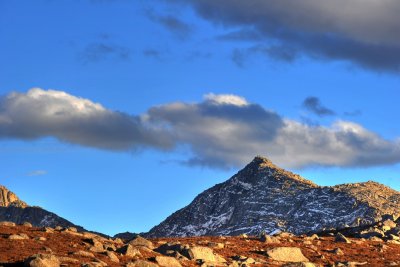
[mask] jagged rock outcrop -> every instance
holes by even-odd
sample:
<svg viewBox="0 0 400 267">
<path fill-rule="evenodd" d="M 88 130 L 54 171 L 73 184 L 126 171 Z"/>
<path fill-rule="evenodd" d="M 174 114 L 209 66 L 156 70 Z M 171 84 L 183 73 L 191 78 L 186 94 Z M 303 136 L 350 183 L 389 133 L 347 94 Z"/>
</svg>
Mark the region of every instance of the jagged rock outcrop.
<svg viewBox="0 0 400 267">
<path fill-rule="evenodd" d="M 5 187 L 0 185 L 0 221 L 8 221 L 13 222 L 17 224 L 21 224 L 25 222 L 28 222 L 37 227 L 54 227 L 58 226 L 67 227 L 75 227 L 82 231 L 85 229 L 83 227 L 77 226 L 65 219 L 60 217 L 53 213 L 39 207 L 30 206 L 23 201 L 18 198 L 17 195 L 12 192 Z"/>
<path fill-rule="evenodd" d="M 323 231 L 329 229 L 341 229 L 350 226 L 370 225 L 380 221 L 385 214 L 400 214 L 400 193 L 381 184 L 372 182 L 341 185 L 330 187 L 319 186 L 297 175 L 275 166 L 271 161 L 262 157 L 256 157 L 252 162 L 224 183 L 218 184 L 197 196 L 190 205 L 176 212 L 170 216 L 162 223 L 150 230 L 147 236 L 151 237 L 172 236 L 229 235 L 236 235 L 244 233 L 254 235 L 264 232 L 271 233 L 278 231 L 284 231 L 298 234 Z"/>
<path fill-rule="evenodd" d="M 25 202 L 21 201 L 14 193 L 10 191 L 5 187 L 0 185 L 0 207 L 8 207 L 12 206 L 15 207 L 19 207 L 23 208 L 28 206 Z"/>
</svg>

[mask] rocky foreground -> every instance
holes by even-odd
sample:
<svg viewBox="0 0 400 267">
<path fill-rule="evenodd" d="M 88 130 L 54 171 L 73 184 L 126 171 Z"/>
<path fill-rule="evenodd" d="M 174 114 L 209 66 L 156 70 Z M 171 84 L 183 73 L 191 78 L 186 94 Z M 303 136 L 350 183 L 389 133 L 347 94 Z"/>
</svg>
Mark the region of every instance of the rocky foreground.
<svg viewBox="0 0 400 267">
<path fill-rule="evenodd" d="M 0 222 L 0 266 L 23 266 L 42 267 L 65 266 L 112 266 L 149 267 L 164 266 L 168 267 L 193 266 L 329 266 L 400 266 L 400 238 L 396 235 L 400 230 L 393 220 L 388 219 L 369 229 L 365 229 L 360 232 L 369 233 L 365 238 L 349 238 L 340 233 L 324 233 L 324 235 L 296 236 L 286 233 L 277 234 L 273 236 L 263 235 L 256 237 L 243 235 L 234 237 L 199 237 L 146 239 L 139 237 L 129 241 L 116 238 L 105 238 L 89 232 L 77 232 L 77 228 L 49 227 L 41 228 L 33 227 L 29 222 L 19 226 L 9 222 Z"/>
</svg>

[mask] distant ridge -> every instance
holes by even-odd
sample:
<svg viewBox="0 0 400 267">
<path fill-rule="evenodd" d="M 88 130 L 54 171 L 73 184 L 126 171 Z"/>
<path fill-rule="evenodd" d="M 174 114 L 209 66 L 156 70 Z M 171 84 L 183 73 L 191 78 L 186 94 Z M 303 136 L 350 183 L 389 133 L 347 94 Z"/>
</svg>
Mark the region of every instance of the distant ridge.
<svg viewBox="0 0 400 267">
<path fill-rule="evenodd" d="M 0 185 L 0 221 L 8 221 L 20 224 L 28 222 L 37 227 L 54 227 L 58 226 L 67 227 L 74 227 L 81 231 L 85 230 L 85 229 L 72 223 L 69 221 L 53 213 L 39 207 L 34 207 L 30 206 L 26 203 L 18 198 L 18 196 L 9 190 L 5 187 Z"/>
<path fill-rule="evenodd" d="M 189 205 L 174 213 L 161 223 L 150 230 L 147 236 L 151 237 L 172 236 L 227 235 L 236 235 L 244 233 L 254 235 L 263 232 L 271 233 L 278 231 L 285 231 L 297 234 L 314 232 L 373 224 L 381 220 L 383 215 L 392 214 L 400 214 L 400 193 L 379 183 L 371 182 L 339 185 L 331 187 L 320 186 L 298 175 L 280 168 L 264 157 L 257 156 L 242 170 L 225 182 L 218 184 L 198 195 Z"/>
</svg>

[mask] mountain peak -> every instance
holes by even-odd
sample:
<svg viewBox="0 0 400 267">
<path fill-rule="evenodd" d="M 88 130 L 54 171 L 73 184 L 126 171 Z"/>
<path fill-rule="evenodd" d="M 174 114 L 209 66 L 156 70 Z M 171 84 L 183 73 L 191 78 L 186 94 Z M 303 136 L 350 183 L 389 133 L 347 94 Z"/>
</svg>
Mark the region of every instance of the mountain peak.
<svg viewBox="0 0 400 267">
<path fill-rule="evenodd" d="M 304 184 L 304 185 L 312 187 L 319 187 L 311 181 L 304 178 L 299 175 L 286 170 L 274 164 L 272 161 L 265 157 L 258 155 L 243 169 L 239 171 L 240 175 L 246 179 L 251 179 L 255 175 L 270 179 L 280 180 L 283 181 L 287 181 Z"/>
</svg>

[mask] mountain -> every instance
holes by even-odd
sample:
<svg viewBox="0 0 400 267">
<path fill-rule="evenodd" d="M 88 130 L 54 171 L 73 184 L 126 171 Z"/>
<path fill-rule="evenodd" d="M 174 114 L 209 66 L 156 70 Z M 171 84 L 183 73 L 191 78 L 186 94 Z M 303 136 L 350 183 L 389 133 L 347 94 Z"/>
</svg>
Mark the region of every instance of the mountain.
<svg viewBox="0 0 400 267">
<path fill-rule="evenodd" d="M 200 194 L 186 207 L 174 213 L 161 223 L 150 230 L 147 237 L 174 236 L 225 235 L 249 234 L 254 235 L 264 232 L 269 233 L 280 231 L 285 231 L 297 234 L 325 231 L 331 229 L 339 229 L 373 224 L 381 220 L 383 215 L 392 214 L 400 214 L 400 193 L 381 184 L 372 182 L 339 185 L 330 187 L 317 185 L 297 175 L 276 166 L 268 159 L 258 156 L 243 169 L 224 183 L 218 184 Z"/>
<path fill-rule="evenodd" d="M 42 227 L 54 227 L 58 226 L 67 227 L 74 227 L 81 231 L 85 229 L 81 227 L 76 225 L 65 219 L 60 217 L 53 213 L 39 207 L 30 206 L 18 198 L 14 193 L 10 191 L 4 186 L 0 186 L 0 221 L 10 221 L 18 224 L 22 224 L 24 222 L 30 222 L 33 226 Z"/>
</svg>

